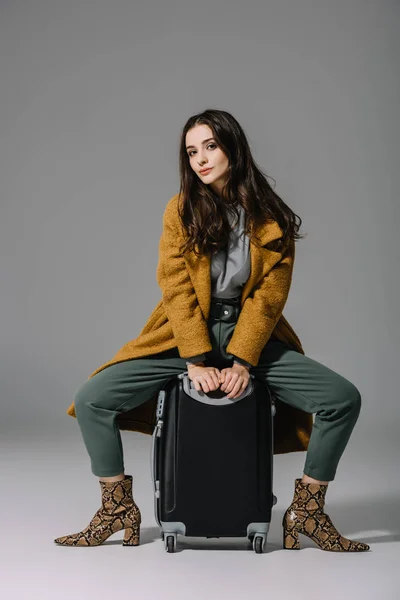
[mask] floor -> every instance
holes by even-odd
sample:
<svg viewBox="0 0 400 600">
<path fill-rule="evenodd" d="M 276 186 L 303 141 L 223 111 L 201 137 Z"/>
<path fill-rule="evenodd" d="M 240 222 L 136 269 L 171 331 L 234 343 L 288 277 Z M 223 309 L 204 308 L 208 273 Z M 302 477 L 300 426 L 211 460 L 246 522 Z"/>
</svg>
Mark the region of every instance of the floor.
<svg viewBox="0 0 400 600">
<path fill-rule="evenodd" d="M 337 553 L 322 551 L 308 537 L 300 536 L 301 550 L 283 550 L 281 518 L 293 495 L 294 478 L 301 476 L 305 453 L 276 455 L 274 459 L 274 492 L 278 500 L 274 507 L 265 554 L 256 554 L 246 538 L 223 538 L 215 539 L 178 537 L 177 552 L 166 553 L 155 518 L 150 465 L 151 436 L 122 431 L 126 471 L 134 477 L 134 497 L 142 512 L 141 545 L 127 549 L 121 545 L 123 532 L 116 533 L 100 546 L 87 548 L 62 547 L 53 543 L 54 537 L 82 530 L 100 505 L 100 490 L 98 479 L 91 474 L 87 455 L 75 420 L 68 418 L 61 429 L 53 428 L 51 434 L 34 425 L 30 431 L 21 432 L 11 429 L 0 436 L 2 488 L 1 501 L 2 527 L 2 589 L 7 600 L 39 598 L 44 599 L 118 598 L 201 599 L 240 599 L 250 597 L 278 597 L 282 600 L 309 600 L 313 595 L 329 599 L 398 600 L 400 552 L 400 481 L 397 455 L 389 449 L 396 446 L 397 438 L 374 444 L 372 436 L 366 452 L 364 439 L 355 436 L 348 445 L 334 481 L 329 485 L 325 509 L 342 535 L 369 543 L 372 550 L 361 553 Z"/>
</svg>

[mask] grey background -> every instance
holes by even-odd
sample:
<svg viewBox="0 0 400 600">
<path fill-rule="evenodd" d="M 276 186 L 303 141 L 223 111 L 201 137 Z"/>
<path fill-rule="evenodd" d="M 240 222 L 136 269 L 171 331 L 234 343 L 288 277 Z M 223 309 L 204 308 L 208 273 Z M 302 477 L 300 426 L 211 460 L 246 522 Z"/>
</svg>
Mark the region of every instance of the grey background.
<svg viewBox="0 0 400 600">
<path fill-rule="evenodd" d="M 0 1 L 0 93 L 1 435 L 2 513 L 9 532 L 5 559 L 9 598 L 24 598 L 39 590 L 43 598 L 96 594 L 150 592 L 168 598 L 240 597 L 263 588 L 285 597 L 310 597 L 306 585 L 295 584 L 297 573 L 312 572 L 312 585 L 324 586 L 333 568 L 337 576 L 323 595 L 334 598 L 357 592 L 365 598 L 394 598 L 394 555 L 399 552 L 399 416 L 398 393 L 399 339 L 399 207 L 397 189 L 399 165 L 399 2 L 386 0 L 275 0 L 266 2 L 92 1 Z M 150 436 L 123 432 L 126 472 L 134 475 L 136 498 L 143 515 L 141 548 L 120 553 L 118 535 L 96 551 L 66 550 L 53 544 L 53 537 L 84 528 L 99 505 L 98 480 L 93 477 L 76 421 L 65 413 L 77 390 L 93 370 L 111 358 L 124 343 L 136 337 L 161 296 L 155 276 L 162 215 L 166 202 L 179 190 L 177 154 L 180 131 L 189 115 L 211 106 L 230 111 L 245 128 L 257 163 L 276 181 L 276 191 L 302 219 L 307 238 L 298 243 L 292 288 L 284 313 L 302 341 L 306 353 L 353 381 L 364 398 L 360 417 L 327 495 L 328 511 L 343 534 L 371 543 L 373 551 L 350 557 L 324 552 L 302 537 L 303 553 L 282 552 L 281 516 L 293 496 L 293 478 L 301 476 L 305 452 L 274 457 L 274 490 L 277 497 L 266 556 L 254 556 L 243 540 L 181 540 L 184 552 L 171 558 L 165 551 L 155 526 L 149 464 Z M 22 566 L 25 578 L 16 577 Z"/>
</svg>

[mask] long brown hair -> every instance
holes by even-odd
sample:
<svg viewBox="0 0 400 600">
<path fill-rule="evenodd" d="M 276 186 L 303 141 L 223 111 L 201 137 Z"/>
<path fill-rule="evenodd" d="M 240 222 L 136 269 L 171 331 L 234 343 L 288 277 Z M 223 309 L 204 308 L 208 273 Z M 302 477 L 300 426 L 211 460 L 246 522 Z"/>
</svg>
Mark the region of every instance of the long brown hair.
<svg viewBox="0 0 400 600">
<path fill-rule="evenodd" d="M 231 227 L 228 220 L 227 212 L 234 213 L 238 219 L 237 203 L 242 206 L 246 214 L 246 234 L 253 238 L 255 227 L 263 225 L 268 220 L 276 220 L 284 233 L 278 245 L 279 250 L 293 241 L 305 237 L 298 233 L 302 221 L 275 192 L 267 181 L 267 177 L 256 164 L 252 156 L 248 141 L 242 128 L 235 118 L 229 112 L 213 109 L 208 109 L 189 118 L 184 126 L 181 134 L 179 154 L 180 186 L 179 195 L 182 203 L 178 210 L 187 238 L 182 247 L 182 251 L 193 250 L 196 255 L 212 253 L 226 247 Z M 209 126 L 217 143 L 229 159 L 228 176 L 220 196 L 200 180 L 190 165 L 189 158 L 186 148 L 186 133 L 197 124 L 205 124 Z"/>
</svg>

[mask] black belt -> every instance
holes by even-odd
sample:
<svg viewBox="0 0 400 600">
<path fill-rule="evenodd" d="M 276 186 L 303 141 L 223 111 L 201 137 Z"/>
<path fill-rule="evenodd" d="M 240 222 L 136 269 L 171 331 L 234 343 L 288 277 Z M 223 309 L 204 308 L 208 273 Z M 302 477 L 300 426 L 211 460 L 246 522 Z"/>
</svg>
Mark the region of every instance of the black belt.
<svg viewBox="0 0 400 600">
<path fill-rule="evenodd" d="M 230 298 L 218 298 L 212 297 L 211 301 L 210 314 L 211 319 L 221 319 L 227 321 L 236 321 L 240 312 L 240 297 Z"/>
<path fill-rule="evenodd" d="M 236 305 L 240 305 L 241 300 L 241 296 L 237 296 L 233 298 L 227 298 L 211 297 L 211 303 L 222 303 Z"/>
</svg>

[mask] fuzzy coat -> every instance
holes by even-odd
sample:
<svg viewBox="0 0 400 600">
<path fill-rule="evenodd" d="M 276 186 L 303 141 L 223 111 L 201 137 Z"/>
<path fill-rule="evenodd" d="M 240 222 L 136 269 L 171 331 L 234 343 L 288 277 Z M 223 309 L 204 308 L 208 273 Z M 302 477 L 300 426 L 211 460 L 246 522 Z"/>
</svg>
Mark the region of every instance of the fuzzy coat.
<svg viewBox="0 0 400 600">
<path fill-rule="evenodd" d="M 157 280 L 162 292 L 162 297 L 150 315 L 138 337 L 126 343 L 111 360 L 99 367 L 90 375 L 89 379 L 105 368 L 119 362 L 151 355 L 177 347 L 181 358 L 186 358 L 212 350 L 207 323 L 210 311 L 211 295 L 211 255 L 196 256 L 193 252 L 180 253 L 179 248 L 184 238 L 184 230 L 178 214 L 179 193 L 168 201 L 163 214 L 163 228 L 159 244 L 159 257 L 157 269 Z M 295 351 L 304 354 L 301 343 L 295 332 L 282 313 L 291 285 L 295 251 L 294 241 L 281 252 L 276 250 L 276 244 L 284 233 L 276 221 L 269 220 L 255 231 L 260 241 L 250 241 L 251 272 L 241 294 L 241 310 L 226 351 L 256 366 L 263 348 L 270 338 L 284 341 Z M 312 415 L 282 402 L 276 399 L 276 413 L 274 419 L 274 454 L 307 450 L 313 424 Z M 155 413 L 158 393 L 140 406 L 118 415 L 117 420 L 120 429 L 152 434 L 156 420 Z M 67 414 L 76 418 L 73 400 L 67 410 Z"/>
</svg>

